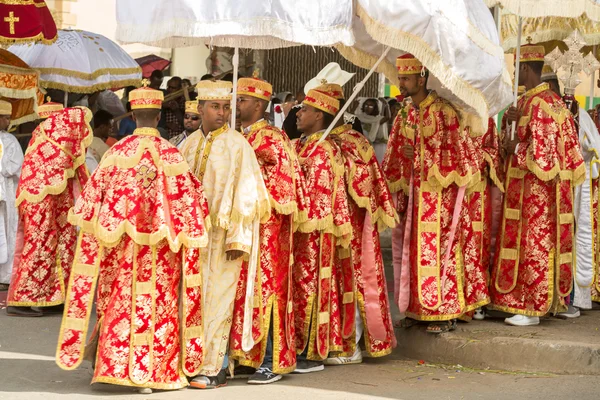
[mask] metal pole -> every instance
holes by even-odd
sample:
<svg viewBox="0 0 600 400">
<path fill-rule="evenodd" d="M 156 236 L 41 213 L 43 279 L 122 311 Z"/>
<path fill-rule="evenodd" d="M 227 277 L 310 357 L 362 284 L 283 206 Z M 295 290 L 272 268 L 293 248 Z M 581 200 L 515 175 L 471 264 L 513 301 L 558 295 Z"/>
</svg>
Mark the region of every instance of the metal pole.
<svg viewBox="0 0 600 400">
<path fill-rule="evenodd" d="M 237 97 L 237 85 L 238 79 L 239 57 L 239 48 L 235 46 L 234 51 L 233 60 L 233 89 L 232 94 L 231 113 L 231 128 L 235 130 L 236 124 L 236 119 Z"/>
<path fill-rule="evenodd" d="M 595 80 L 596 72 L 595 70 L 591 73 L 590 77 L 591 81 L 590 82 L 589 103 L 588 109 L 593 109 L 594 107 L 594 102 L 595 84 Z M 597 47 L 595 44 L 593 47 L 592 53 L 596 58 L 596 51 Z"/>
<path fill-rule="evenodd" d="M 520 53 L 522 30 L 522 17 L 519 17 L 518 30 L 517 40 L 515 68 L 514 93 L 514 97 L 513 106 L 516 107 L 518 100 L 519 75 L 520 63 Z M 514 140 L 514 138 L 516 127 L 516 121 L 512 123 L 511 132 L 511 140 Z"/>
</svg>

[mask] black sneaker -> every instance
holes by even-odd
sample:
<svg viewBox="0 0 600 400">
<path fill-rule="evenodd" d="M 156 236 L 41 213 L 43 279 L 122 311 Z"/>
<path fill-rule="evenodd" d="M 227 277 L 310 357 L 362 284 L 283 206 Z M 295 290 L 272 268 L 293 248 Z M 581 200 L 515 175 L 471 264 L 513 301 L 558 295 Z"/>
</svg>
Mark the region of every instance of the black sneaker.
<svg viewBox="0 0 600 400">
<path fill-rule="evenodd" d="M 320 361 L 302 360 L 298 360 L 296 368 L 292 373 L 301 374 L 315 372 L 324 370 L 324 363 Z"/>
<path fill-rule="evenodd" d="M 229 373 L 229 371 L 227 371 L 227 379 L 247 379 L 251 377 L 256 371 L 256 369 L 251 367 L 238 365 L 240 366 L 235 367 L 233 378 Z"/>
<path fill-rule="evenodd" d="M 209 376 L 200 375 L 192 379 L 190 383 L 190 387 L 201 389 L 212 389 L 221 387 L 227 385 L 226 370 L 222 369 L 217 376 L 207 377 Z"/>
<path fill-rule="evenodd" d="M 273 373 L 269 368 L 260 367 L 248 380 L 248 384 L 268 384 L 278 381 L 283 378 L 281 375 Z"/>
</svg>

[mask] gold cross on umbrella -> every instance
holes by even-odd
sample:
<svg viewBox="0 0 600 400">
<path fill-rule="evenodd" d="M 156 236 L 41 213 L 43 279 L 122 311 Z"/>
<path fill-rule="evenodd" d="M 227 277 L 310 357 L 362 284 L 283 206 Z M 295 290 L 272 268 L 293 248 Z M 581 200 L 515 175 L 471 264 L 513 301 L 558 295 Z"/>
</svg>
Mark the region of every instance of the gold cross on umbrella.
<svg viewBox="0 0 600 400">
<path fill-rule="evenodd" d="M 155 171 L 151 171 L 146 165 L 143 165 L 138 168 L 138 171 L 136 175 L 136 180 L 142 183 L 143 188 L 148 188 L 156 177 L 157 175 Z"/>
<path fill-rule="evenodd" d="M 9 31 L 11 35 L 14 35 L 15 33 L 15 23 L 20 21 L 20 18 L 14 16 L 14 12 L 10 10 L 9 15 L 9 16 L 4 18 L 4 22 L 8 22 L 9 24 Z"/>
</svg>

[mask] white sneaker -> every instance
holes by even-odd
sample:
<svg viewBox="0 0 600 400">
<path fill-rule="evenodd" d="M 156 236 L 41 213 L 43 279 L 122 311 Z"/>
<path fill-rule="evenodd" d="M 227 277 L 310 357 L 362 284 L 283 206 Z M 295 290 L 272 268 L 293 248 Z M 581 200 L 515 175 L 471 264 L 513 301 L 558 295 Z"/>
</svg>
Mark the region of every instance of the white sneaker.
<svg viewBox="0 0 600 400">
<path fill-rule="evenodd" d="M 474 320 L 476 320 L 480 321 L 485 319 L 485 313 L 483 309 L 481 308 L 479 308 L 475 310 L 473 317 Z"/>
<path fill-rule="evenodd" d="M 138 393 L 141 394 L 152 394 L 153 392 L 151 388 L 138 388 Z"/>
<path fill-rule="evenodd" d="M 342 357 L 340 356 L 327 358 L 324 362 L 324 364 L 329 366 L 336 365 L 359 364 L 363 362 L 362 352 L 357 344 L 354 354 L 350 357 Z"/>
<path fill-rule="evenodd" d="M 539 317 L 530 317 L 522 315 L 514 315 L 513 317 L 507 318 L 505 319 L 505 323 L 509 325 L 516 326 L 530 326 L 539 325 L 540 319 L 539 321 Z"/>
<path fill-rule="evenodd" d="M 581 314 L 579 308 L 576 307 L 572 305 L 568 305 L 568 310 L 557 315 L 568 318 L 576 318 L 580 317 Z"/>
</svg>

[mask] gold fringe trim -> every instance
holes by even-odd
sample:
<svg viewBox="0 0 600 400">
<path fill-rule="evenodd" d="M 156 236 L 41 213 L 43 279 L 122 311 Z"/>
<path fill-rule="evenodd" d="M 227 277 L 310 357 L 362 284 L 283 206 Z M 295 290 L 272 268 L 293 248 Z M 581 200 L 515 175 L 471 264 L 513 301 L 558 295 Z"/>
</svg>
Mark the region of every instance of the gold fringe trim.
<svg viewBox="0 0 600 400">
<path fill-rule="evenodd" d="M 148 151 L 150 154 L 154 163 L 158 168 L 163 170 L 166 176 L 178 176 L 186 173 L 190 171 L 188 163 L 184 160 L 176 164 L 166 164 L 161 158 L 157 150 L 153 141 L 147 138 L 140 138 L 135 154 L 128 156 L 121 154 L 108 153 L 106 157 L 101 161 L 100 168 L 104 168 L 112 166 L 122 169 L 131 169 L 138 166 L 145 152 Z"/>
<path fill-rule="evenodd" d="M 285 204 L 280 203 L 272 197 L 270 193 L 269 194 L 270 204 L 272 208 L 279 214 L 284 215 L 291 215 L 298 216 L 298 209 L 296 201 L 293 200 Z"/>
<path fill-rule="evenodd" d="M 217 227 L 228 230 L 232 224 L 248 225 L 253 223 L 257 217 L 261 223 L 265 223 L 270 218 L 271 212 L 271 204 L 268 199 L 264 199 L 257 204 L 255 206 L 249 213 L 244 213 L 234 208 L 230 211 L 229 215 L 221 214 L 215 214 L 211 213 L 210 217 L 211 219 L 211 227 Z"/>
<path fill-rule="evenodd" d="M 340 44 L 335 45 L 336 50 L 347 60 L 359 67 L 369 70 L 378 60 L 380 56 L 374 56 L 368 53 L 359 50 L 354 47 L 351 47 Z M 376 69 L 376 72 L 384 74 L 385 76 L 393 85 L 398 86 L 399 82 L 397 69 L 394 63 L 393 65 L 386 57 L 379 65 Z"/>
<path fill-rule="evenodd" d="M 328 233 L 332 234 L 337 238 L 341 238 L 344 236 L 352 236 L 352 227 L 350 222 L 345 223 L 340 226 L 335 225 L 333 221 L 333 215 L 331 214 L 323 218 L 318 219 L 314 218 L 309 220 L 302 224 L 298 227 L 298 231 L 305 233 L 310 233 L 315 231 L 319 231 L 323 233 Z"/>
<path fill-rule="evenodd" d="M 45 186 L 38 194 L 31 193 L 26 190 L 22 191 L 14 204 L 18 207 L 25 199 L 30 203 L 39 203 L 48 195 L 56 195 L 60 194 L 66 189 L 69 179 L 73 178 L 77 169 L 81 166 L 85 164 L 86 151 L 93 140 L 93 131 L 90 125 L 92 114 L 88 108 L 84 107 L 75 107 L 84 110 L 84 122 L 88 131 L 88 135 L 82 139 L 80 147 L 81 155 L 73 160 L 73 165 L 71 168 L 65 169 L 61 182 L 57 184 Z M 45 133 L 39 136 L 35 142 L 30 147 L 32 150 L 41 144 L 45 142 Z M 41 124 L 39 129 L 43 129 Z M 27 152 L 31 151 L 29 148 Z"/>
<path fill-rule="evenodd" d="M 535 174 L 537 178 L 545 182 L 552 180 L 559 176 L 561 180 L 572 180 L 574 186 L 578 186 L 582 184 L 585 179 L 586 170 L 585 169 L 585 164 L 583 163 L 573 171 L 571 170 L 563 170 L 558 162 L 548 171 L 542 170 L 535 162 L 532 158 L 531 150 L 529 149 L 526 160 L 527 167 L 531 172 Z"/>
<path fill-rule="evenodd" d="M 61 90 L 74 93 L 84 94 L 88 94 L 104 90 L 129 86 L 133 86 L 137 87 L 141 86 L 141 78 L 137 79 L 129 79 L 113 81 L 102 83 L 98 83 L 87 86 L 82 86 L 70 85 L 60 82 L 40 80 L 40 86 L 44 88 Z"/>
<path fill-rule="evenodd" d="M 401 190 L 403 191 L 405 195 L 408 195 L 409 189 L 409 185 L 407 179 L 403 177 L 400 180 L 392 182 L 390 181 L 387 182 L 388 186 L 389 189 L 392 194 L 395 193 L 399 192 Z"/>
<path fill-rule="evenodd" d="M 484 0 L 489 9 L 499 4 L 504 9 L 504 13 L 508 13 L 518 15 L 525 18 L 535 18 L 557 16 L 568 18 L 576 18 L 586 13 L 589 18 L 594 21 L 600 21 L 600 5 L 594 1 L 586 0 L 573 0 L 569 1 L 559 0 L 544 0 L 542 7 L 539 0 Z"/>
<path fill-rule="evenodd" d="M 167 225 L 161 225 L 154 233 L 143 233 L 137 231 L 137 227 L 127 220 L 121 221 L 114 230 L 109 230 L 99 224 L 96 216 L 90 221 L 84 220 L 82 216 L 74 213 L 72 208 L 68 215 L 68 220 L 71 224 L 79 227 L 84 232 L 94 236 L 103 246 L 110 248 L 115 247 L 126 233 L 137 245 L 155 246 L 164 239 L 166 239 L 172 252 L 177 253 L 182 245 L 188 248 L 202 248 L 207 246 L 208 241 L 207 228 L 201 237 L 191 237 L 186 232 L 181 232 L 173 239 L 171 235 L 171 228 Z"/>
<path fill-rule="evenodd" d="M 428 183 L 434 188 L 442 189 L 443 188 L 448 188 L 450 185 L 455 184 L 460 187 L 465 186 L 470 186 L 478 183 L 481 179 L 481 171 L 474 172 L 470 172 L 466 175 L 460 176 L 457 171 L 453 171 L 445 177 L 441 174 L 437 165 L 434 165 L 430 170 L 426 182 Z"/>
<path fill-rule="evenodd" d="M 382 232 L 389 228 L 395 228 L 400 220 L 398 215 L 395 209 L 393 211 L 394 215 L 390 217 L 382 207 L 378 207 L 378 208 L 375 212 L 371 214 L 371 220 L 373 225 L 376 225 L 379 232 Z"/>
<path fill-rule="evenodd" d="M 99 69 L 91 73 L 87 73 L 79 71 L 52 67 L 48 68 L 35 68 L 41 74 L 59 75 L 61 76 L 87 80 L 94 80 L 104 75 L 125 75 L 142 74 L 142 70 L 141 67 L 122 68 L 105 68 Z"/>
<path fill-rule="evenodd" d="M 460 76 L 455 74 L 453 69 L 446 65 L 436 52 L 430 48 L 429 44 L 419 37 L 406 32 L 389 27 L 372 18 L 361 6 L 357 5 L 356 15 L 362 20 L 368 33 L 378 42 L 396 49 L 401 49 L 412 54 L 448 89 L 465 103 L 471 107 L 483 118 L 487 119 L 490 113 L 490 107 L 482 91 L 474 87 Z M 510 93 L 510 78 L 506 70 L 502 78 L 506 91 Z M 493 49 L 488 48 L 488 53 L 493 54 Z"/>
<path fill-rule="evenodd" d="M 488 165 L 489 169 L 488 173 L 489 177 L 495 185 L 495 186 L 499 188 L 502 193 L 506 192 L 505 191 L 504 185 L 503 183 L 498 176 L 497 173 L 494 163 L 490 155 L 486 153 L 484 153 L 484 159 Z"/>
<path fill-rule="evenodd" d="M 32 42 L 37 43 L 41 43 L 45 45 L 51 45 L 56 41 L 58 37 L 58 32 L 54 37 L 49 39 L 45 38 L 44 34 L 45 33 L 41 32 L 34 36 L 19 38 L 13 38 L 4 36 L 0 36 L 0 43 L 5 45 L 20 44 L 31 44 Z"/>
</svg>

